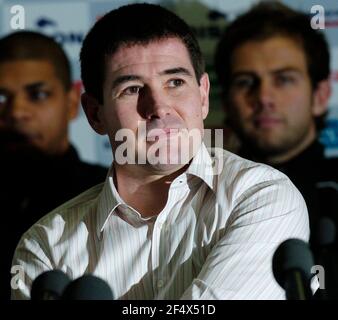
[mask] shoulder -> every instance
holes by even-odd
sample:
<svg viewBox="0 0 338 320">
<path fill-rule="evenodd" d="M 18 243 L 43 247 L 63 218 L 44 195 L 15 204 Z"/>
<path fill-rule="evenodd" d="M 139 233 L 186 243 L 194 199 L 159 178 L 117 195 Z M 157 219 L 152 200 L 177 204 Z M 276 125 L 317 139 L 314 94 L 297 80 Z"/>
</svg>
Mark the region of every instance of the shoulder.
<svg viewBox="0 0 338 320">
<path fill-rule="evenodd" d="M 248 208 L 256 208 L 265 206 L 270 207 L 275 212 L 291 212 L 299 209 L 304 212 L 305 204 L 304 199 L 299 191 L 287 176 L 283 173 L 267 165 L 251 161 L 224 150 L 218 150 L 215 156 L 220 159 L 222 157 L 223 165 L 222 169 L 217 177 L 217 193 L 219 197 L 225 198 L 227 203 L 233 208 L 240 208 L 244 206 Z M 264 209 L 266 215 L 270 215 Z"/>
<path fill-rule="evenodd" d="M 216 157 L 223 157 L 223 169 L 217 177 L 217 184 L 216 195 L 223 212 L 228 212 L 228 218 L 227 223 L 238 226 L 236 227 L 254 225 L 258 222 L 257 228 L 263 228 L 268 234 L 269 231 L 264 228 L 268 225 L 272 228 L 290 228 L 294 230 L 294 234 L 308 239 L 308 213 L 304 199 L 299 191 L 287 176 L 283 173 L 267 165 L 251 161 L 227 151 L 219 151 Z"/>
<path fill-rule="evenodd" d="M 289 178 L 283 173 L 275 169 L 268 165 L 252 161 L 241 157 L 223 149 L 214 149 L 212 152 L 214 153 L 215 159 L 219 159 L 216 161 L 221 164 L 221 168 L 218 169 L 219 173 L 218 177 L 218 181 L 220 184 L 224 184 L 228 186 L 237 187 L 241 189 L 248 189 L 258 184 L 274 183 L 281 184 L 281 183 L 292 184 Z"/>
<path fill-rule="evenodd" d="M 89 219 L 92 214 L 96 211 L 98 197 L 103 187 L 104 183 L 101 183 L 89 189 L 58 207 L 53 210 L 44 216 L 38 221 L 24 234 L 22 238 L 29 238 L 34 239 L 38 234 L 40 239 L 42 235 L 47 238 L 53 237 L 57 234 L 63 234 L 66 229 L 69 230 L 76 227 L 83 222 Z"/>
</svg>

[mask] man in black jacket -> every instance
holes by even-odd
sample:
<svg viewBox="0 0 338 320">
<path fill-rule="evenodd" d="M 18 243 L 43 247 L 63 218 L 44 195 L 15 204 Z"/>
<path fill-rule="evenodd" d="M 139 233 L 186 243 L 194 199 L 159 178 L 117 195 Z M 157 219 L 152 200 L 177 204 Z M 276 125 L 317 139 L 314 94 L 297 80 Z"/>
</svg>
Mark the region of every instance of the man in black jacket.
<svg viewBox="0 0 338 320">
<path fill-rule="evenodd" d="M 53 209 L 91 187 L 104 181 L 107 169 L 100 166 L 87 164 L 80 160 L 74 147 L 70 144 L 68 134 L 68 123 L 77 116 L 80 92 L 72 85 L 70 64 L 63 50 L 53 39 L 35 32 L 17 32 L 0 39 L 0 171 L 1 181 L 0 185 L 1 213 L 1 243 L 2 247 L 1 260 L 1 299 L 8 299 L 10 292 L 10 272 L 11 260 L 16 246 L 21 236 L 33 223 Z"/>
<path fill-rule="evenodd" d="M 215 59 L 215 67 L 222 89 L 227 122 L 239 139 L 241 146 L 238 152 L 243 157 L 268 164 L 287 174 L 303 195 L 308 207 L 311 232 L 310 242 L 318 263 L 321 263 L 323 247 L 331 245 L 335 240 L 334 224 L 338 228 L 338 159 L 327 159 L 324 155 L 324 149 L 318 140 L 318 133 L 323 127 L 331 91 L 329 80 L 330 59 L 328 46 L 323 34 L 317 30 L 312 29 L 309 16 L 293 10 L 277 2 L 270 2 L 257 5 L 239 17 L 228 26 L 218 46 Z M 338 297 L 338 280 L 332 297 Z"/>
</svg>

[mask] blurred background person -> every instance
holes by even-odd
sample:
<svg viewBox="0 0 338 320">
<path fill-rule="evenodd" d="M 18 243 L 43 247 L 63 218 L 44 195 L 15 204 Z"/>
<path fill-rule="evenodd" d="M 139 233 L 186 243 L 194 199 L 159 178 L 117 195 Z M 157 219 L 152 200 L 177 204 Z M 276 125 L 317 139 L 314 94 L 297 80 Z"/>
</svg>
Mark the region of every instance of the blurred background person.
<svg viewBox="0 0 338 320">
<path fill-rule="evenodd" d="M 10 272 L 11 260 L 16 246 L 22 234 L 35 222 L 45 214 L 64 202 L 93 186 L 104 181 L 106 174 L 106 169 L 100 166 L 88 164 L 81 161 L 75 149 L 69 142 L 68 129 L 69 122 L 77 116 L 80 92 L 72 85 L 70 64 L 62 48 L 51 38 L 35 32 L 23 31 L 14 33 L 0 39 L 0 144 L 1 208 L 2 220 L 1 243 L 3 247 L 1 262 L 1 298 L 10 298 Z"/>
<path fill-rule="evenodd" d="M 318 139 L 320 130 L 324 127 L 331 90 L 329 78 L 330 74 L 330 57 L 327 42 L 323 34 L 311 28 L 310 17 L 305 14 L 295 11 L 278 2 L 263 2 L 255 6 L 228 25 L 216 50 L 215 69 L 222 88 L 224 110 L 226 111 L 227 122 L 239 139 L 241 145 L 238 153 L 245 158 L 268 164 L 287 174 L 304 196 L 309 212 L 311 231 L 310 242 L 315 255 L 319 257 L 323 245 L 334 242 L 335 232 L 331 232 L 331 239 L 322 239 L 328 236 L 328 231 L 321 227 L 321 218 L 328 217 L 337 227 L 338 215 L 338 158 L 325 158 L 324 149 Z"/>
</svg>

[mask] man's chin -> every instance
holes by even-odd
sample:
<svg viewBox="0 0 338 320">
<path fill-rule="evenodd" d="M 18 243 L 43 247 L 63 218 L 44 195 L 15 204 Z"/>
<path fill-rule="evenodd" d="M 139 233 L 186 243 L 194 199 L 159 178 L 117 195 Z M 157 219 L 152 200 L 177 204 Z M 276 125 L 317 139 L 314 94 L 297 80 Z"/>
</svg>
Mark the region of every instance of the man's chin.
<svg viewBox="0 0 338 320">
<path fill-rule="evenodd" d="M 189 164 L 164 164 L 161 163 L 157 164 L 149 164 L 149 166 L 151 166 L 153 172 L 157 172 L 159 173 L 168 175 L 177 171 L 188 165 Z"/>
<path fill-rule="evenodd" d="M 24 135 L 20 133 L 13 131 L 1 131 L 0 134 L 0 149 L 2 153 L 16 154 L 35 153 L 40 152 L 38 147 Z"/>
<path fill-rule="evenodd" d="M 37 147 L 33 145 L 21 143 L 9 143 L 11 144 L 6 144 L 1 146 L 0 148 L 0 152 L 3 157 L 10 159 L 12 158 L 17 159 L 35 161 L 42 159 L 46 156 L 44 152 L 42 151 Z"/>
<path fill-rule="evenodd" d="M 281 143 L 274 143 L 270 141 L 254 141 L 256 142 L 251 142 L 250 145 L 252 146 L 252 150 L 257 156 L 264 157 L 276 156 L 283 153 L 287 150 L 287 146 L 281 145 Z"/>
<path fill-rule="evenodd" d="M 265 151 L 273 150 L 277 148 L 278 149 L 280 144 L 281 138 L 279 134 L 277 134 L 271 130 L 238 130 L 234 131 L 236 135 L 242 143 L 246 150 L 248 147 L 249 149 Z"/>
</svg>

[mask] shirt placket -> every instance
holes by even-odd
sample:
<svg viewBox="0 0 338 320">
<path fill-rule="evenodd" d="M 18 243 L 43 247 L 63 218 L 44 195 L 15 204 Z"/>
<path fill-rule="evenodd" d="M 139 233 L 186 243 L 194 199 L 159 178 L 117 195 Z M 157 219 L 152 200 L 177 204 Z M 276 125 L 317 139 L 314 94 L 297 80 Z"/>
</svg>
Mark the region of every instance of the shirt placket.
<svg viewBox="0 0 338 320">
<path fill-rule="evenodd" d="M 152 255 L 153 277 L 153 283 L 154 297 L 160 299 L 165 299 L 165 294 L 164 290 L 167 284 L 168 280 L 168 257 L 170 249 L 169 236 L 169 221 L 173 218 L 169 216 L 174 205 L 183 198 L 186 192 L 188 192 L 188 186 L 180 187 L 184 181 L 180 180 L 177 183 L 176 187 L 170 189 L 168 196 L 168 206 L 161 213 L 155 221 L 152 236 Z"/>
<path fill-rule="evenodd" d="M 161 291 L 165 285 L 166 280 L 164 271 L 165 271 L 164 265 L 165 263 L 165 257 L 167 250 L 165 241 L 164 236 L 164 229 L 165 223 L 162 218 L 155 222 L 153 233 L 152 249 L 153 265 L 153 288 L 155 297 L 161 296 Z"/>
</svg>

